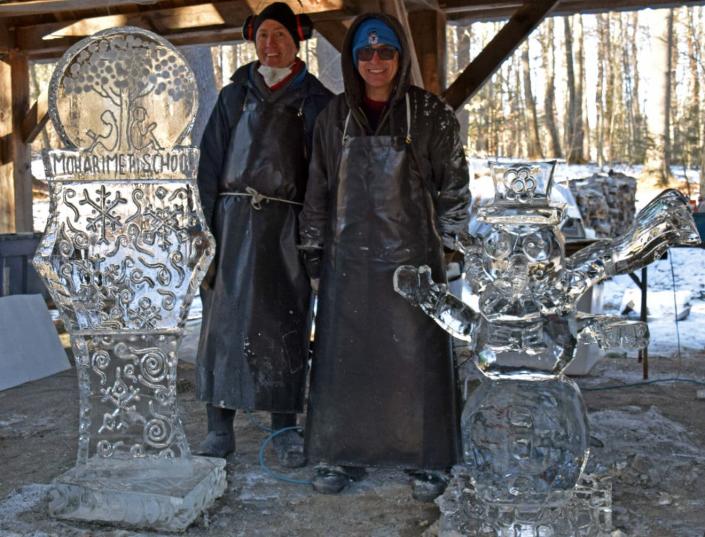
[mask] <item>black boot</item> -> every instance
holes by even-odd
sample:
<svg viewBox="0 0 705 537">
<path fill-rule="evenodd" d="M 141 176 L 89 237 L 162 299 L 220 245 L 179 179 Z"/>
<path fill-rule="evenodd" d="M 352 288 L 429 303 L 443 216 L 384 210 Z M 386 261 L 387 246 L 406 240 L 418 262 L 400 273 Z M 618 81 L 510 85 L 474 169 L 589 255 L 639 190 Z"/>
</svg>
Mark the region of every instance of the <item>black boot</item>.
<svg viewBox="0 0 705 537">
<path fill-rule="evenodd" d="M 236 411 L 232 409 L 217 407 L 207 403 L 208 433 L 205 440 L 201 443 L 196 454 L 204 456 L 224 458 L 235 450 L 235 440 L 233 426 L 233 422 Z"/>
<path fill-rule="evenodd" d="M 274 437 L 272 441 L 273 445 L 279 464 L 284 467 L 291 468 L 296 468 L 304 466 L 306 462 L 304 451 L 303 439 L 300 433 L 293 428 Z M 277 431 L 289 427 L 296 427 L 296 413 L 272 413 L 271 421 L 273 431 Z"/>
<path fill-rule="evenodd" d="M 412 497 L 417 500 L 424 502 L 430 502 L 442 494 L 445 490 L 449 481 L 448 475 L 444 472 L 440 471 L 416 470 L 409 473 L 413 479 L 412 486 Z"/>
<path fill-rule="evenodd" d="M 343 466 L 331 465 L 322 463 L 315 466 L 315 473 L 312 482 L 312 486 L 317 492 L 327 494 L 335 494 L 341 492 L 351 481 L 358 481 L 364 478 L 367 473 L 365 467 Z"/>
</svg>

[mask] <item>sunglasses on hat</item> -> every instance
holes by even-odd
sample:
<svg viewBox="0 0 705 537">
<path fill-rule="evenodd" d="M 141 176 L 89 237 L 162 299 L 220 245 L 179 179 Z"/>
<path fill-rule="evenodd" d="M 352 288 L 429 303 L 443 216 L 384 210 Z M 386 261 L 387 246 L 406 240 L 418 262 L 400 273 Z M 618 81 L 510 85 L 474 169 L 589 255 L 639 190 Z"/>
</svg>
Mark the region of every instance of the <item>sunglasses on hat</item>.
<svg viewBox="0 0 705 537">
<path fill-rule="evenodd" d="M 371 61 L 376 52 L 380 60 L 388 61 L 393 59 L 397 51 L 394 47 L 388 46 L 382 46 L 374 49 L 372 46 L 366 46 L 357 50 L 357 58 L 361 61 Z"/>
</svg>

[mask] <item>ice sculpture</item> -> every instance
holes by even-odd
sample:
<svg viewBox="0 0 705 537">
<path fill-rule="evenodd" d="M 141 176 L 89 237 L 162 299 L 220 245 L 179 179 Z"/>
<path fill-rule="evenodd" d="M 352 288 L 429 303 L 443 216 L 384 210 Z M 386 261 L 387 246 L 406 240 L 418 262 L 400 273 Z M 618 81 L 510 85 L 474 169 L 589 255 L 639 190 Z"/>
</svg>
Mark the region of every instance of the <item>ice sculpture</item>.
<svg viewBox="0 0 705 537">
<path fill-rule="evenodd" d="M 591 286 L 615 274 L 633 271 L 660 257 L 670 244 L 699 244 L 699 238 L 685 197 L 675 190 L 665 190 L 638 214 L 633 225 L 619 238 L 598 242 L 566 258 L 563 237 L 559 229 L 564 209 L 549 202 L 555 161 L 535 163 L 493 163 L 492 171 L 495 188 L 495 203 L 479 210 L 478 219 L 488 225 L 485 236 L 460 240 L 457 247 L 465 253 L 466 279 L 479 301 L 477 310 L 448 293 L 446 286 L 432 281 L 429 267 L 400 266 L 394 274 L 395 290 L 421 309 L 452 335 L 469 342 L 484 379 L 466 400 L 461 420 L 464 463 L 455 469 L 453 482 L 441 501 L 445 526 L 465 535 L 539 537 L 602 536 L 609 526 L 609 487 L 583 474 L 589 451 L 588 422 L 579 387 L 563 375 L 580 342 L 596 342 L 602 349 L 642 348 L 648 344 L 648 326 L 644 323 L 576 312 L 577 299 Z"/>
<path fill-rule="evenodd" d="M 44 151 L 43 158 L 50 189 L 50 218 L 33 263 L 45 282 L 71 336 L 80 390 L 79 442 L 76 466 L 54 480 L 48 509 L 53 516 L 167 530 L 183 530 L 225 490 L 224 460 L 191 456 L 178 413 L 176 401 L 177 350 L 190 304 L 214 253 L 214 242 L 205 223 L 195 183 L 199 149 L 179 145 L 191 130 L 199 101 L 193 73 L 180 53 L 164 39 L 148 31 L 128 27 L 103 31 L 77 43 L 64 54 L 52 76 L 49 93 L 50 116 L 65 147 Z"/>
</svg>

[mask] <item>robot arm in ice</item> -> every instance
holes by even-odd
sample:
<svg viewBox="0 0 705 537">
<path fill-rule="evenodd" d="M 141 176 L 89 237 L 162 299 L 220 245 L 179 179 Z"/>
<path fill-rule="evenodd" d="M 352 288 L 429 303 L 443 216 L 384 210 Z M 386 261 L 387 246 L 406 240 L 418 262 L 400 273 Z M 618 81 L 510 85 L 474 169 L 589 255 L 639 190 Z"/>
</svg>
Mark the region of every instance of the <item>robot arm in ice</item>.
<svg viewBox="0 0 705 537">
<path fill-rule="evenodd" d="M 447 285 L 433 282 L 431 268 L 427 266 L 416 267 L 408 265 L 402 265 L 395 270 L 393 283 L 395 291 L 411 303 L 419 307 L 440 326 L 454 337 L 470 342 L 474 340 L 475 331 L 481 315 L 447 291 Z"/>
<path fill-rule="evenodd" d="M 641 350 L 647 348 L 649 341 L 649 331 L 647 323 L 639 321 L 626 320 L 616 317 L 601 315 L 592 315 L 578 312 L 576 316 L 578 337 L 578 343 L 583 344 L 596 343 L 604 351 L 622 349 L 628 349 Z"/>
<path fill-rule="evenodd" d="M 699 245 L 700 239 L 685 197 L 675 189 L 666 189 L 638 213 L 632 226 L 622 235 L 612 240 L 599 241 L 575 253 L 567 259 L 569 293 L 577 298 L 593 285 L 613 275 L 629 273 L 643 267 L 660 258 L 669 246 L 676 245 Z"/>
</svg>

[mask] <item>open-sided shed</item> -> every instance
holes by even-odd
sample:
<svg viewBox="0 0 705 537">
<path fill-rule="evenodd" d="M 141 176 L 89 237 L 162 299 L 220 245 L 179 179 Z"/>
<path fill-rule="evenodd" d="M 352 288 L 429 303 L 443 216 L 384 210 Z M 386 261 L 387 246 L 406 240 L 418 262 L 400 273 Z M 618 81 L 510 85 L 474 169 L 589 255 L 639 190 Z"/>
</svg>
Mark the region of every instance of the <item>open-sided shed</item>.
<svg viewBox="0 0 705 537">
<path fill-rule="evenodd" d="M 154 31 L 177 45 L 212 44 L 240 40 L 243 21 L 251 13 L 261 11 L 270 0 L 164 0 L 12 0 L 0 2 L 0 233 L 32 231 L 32 188 L 29 145 L 44 127 L 48 118 L 46 93 L 41 95 L 36 102 L 30 102 L 30 60 L 57 58 L 69 47 L 80 39 L 106 28 L 131 25 Z M 360 13 L 377 11 L 395 15 L 402 21 L 415 48 L 412 76 L 415 83 L 443 96 L 457 110 L 486 82 L 502 63 L 546 16 L 653 7 L 669 7 L 703 3 L 695 0 L 439 0 L 287 0 L 295 12 L 307 12 L 314 21 L 318 32 L 339 50 L 350 21 Z M 446 61 L 445 27 L 447 23 L 509 18 L 492 41 L 469 64 L 450 86 L 446 87 L 445 67 Z"/>
</svg>

